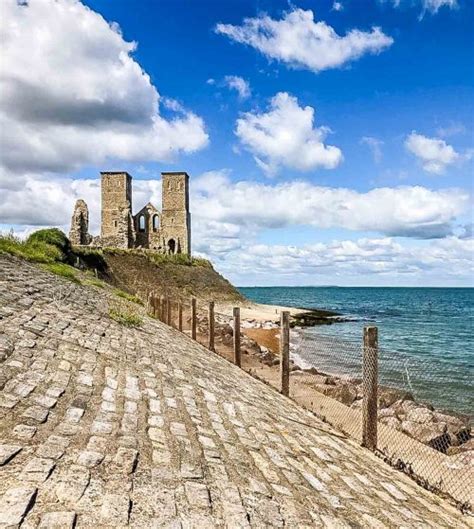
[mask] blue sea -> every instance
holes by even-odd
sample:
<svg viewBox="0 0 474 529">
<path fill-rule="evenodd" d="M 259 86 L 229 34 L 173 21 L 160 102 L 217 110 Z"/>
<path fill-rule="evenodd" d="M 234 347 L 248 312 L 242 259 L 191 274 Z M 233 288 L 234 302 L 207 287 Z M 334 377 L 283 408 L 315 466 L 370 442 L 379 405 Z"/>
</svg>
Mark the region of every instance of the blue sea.
<svg viewBox="0 0 474 529">
<path fill-rule="evenodd" d="M 315 343 L 322 336 L 329 336 L 328 341 L 361 344 L 364 325 L 377 325 L 379 334 L 379 345 L 382 351 L 379 368 L 382 380 L 390 385 L 402 386 L 412 391 L 417 399 L 432 403 L 438 408 L 474 415 L 474 288 L 468 288 L 311 287 L 310 287 L 250 287 L 238 289 L 248 298 L 256 302 L 294 307 L 332 310 L 355 321 L 338 323 L 310 328 L 303 330 L 305 343 L 298 352 L 305 360 L 317 367 L 346 374 L 358 374 L 361 366 L 354 366 L 354 359 L 341 353 L 339 358 L 335 347 L 330 354 L 315 354 L 316 347 L 310 347 L 312 337 Z"/>
</svg>

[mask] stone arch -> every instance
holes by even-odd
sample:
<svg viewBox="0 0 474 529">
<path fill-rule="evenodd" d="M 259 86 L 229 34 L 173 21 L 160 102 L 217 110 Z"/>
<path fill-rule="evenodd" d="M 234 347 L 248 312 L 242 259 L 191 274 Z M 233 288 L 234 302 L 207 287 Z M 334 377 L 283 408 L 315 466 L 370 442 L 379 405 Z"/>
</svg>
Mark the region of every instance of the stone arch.
<svg viewBox="0 0 474 529">
<path fill-rule="evenodd" d="M 159 229 L 160 222 L 159 220 L 159 216 L 158 214 L 154 214 L 152 218 L 152 228 L 154 232 L 158 231 Z"/>
<path fill-rule="evenodd" d="M 172 254 L 176 253 L 176 241 L 172 238 L 168 240 L 168 250 L 170 254 Z"/>
<path fill-rule="evenodd" d="M 146 222 L 145 215 L 143 214 L 141 214 L 138 219 L 138 231 L 141 232 L 145 232 L 146 230 Z"/>
</svg>

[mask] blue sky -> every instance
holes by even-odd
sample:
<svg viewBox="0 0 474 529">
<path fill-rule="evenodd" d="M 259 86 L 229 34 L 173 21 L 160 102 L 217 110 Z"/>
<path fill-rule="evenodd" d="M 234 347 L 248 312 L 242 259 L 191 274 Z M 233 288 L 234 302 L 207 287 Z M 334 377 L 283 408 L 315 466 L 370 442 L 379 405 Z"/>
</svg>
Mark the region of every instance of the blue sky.
<svg viewBox="0 0 474 529">
<path fill-rule="evenodd" d="M 193 251 L 210 258 L 225 275 L 238 284 L 454 285 L 472 286 L 472 264 L 473 82 L 473 4 L 464 0 L 378 0 L 334 2 L 301 0 L 297 3 L 270 0 L 184 1 L 151 1 L 61 0 L 57 5 L 46 0 L 19 6 L 12 0 L 5 9 L 6 60 L 3 75 L 7 88 L 1 110 L 4 121 L 4 171 L 0 186 L 0 227 L 26 233 L 38 226 L 57 225 L 66 229 L 74 200 L 84 195 L 91 209 L 92 231 L 98 227 L 98 171 L 108 169 L 126 169 L 134 176 L 137 211 L 150 197 L 159 205 L 159 175 L 162 170 L 186 170 L 192 177 Z M 46 189 L 46 206 L 37 211 L 39 190 Z M 24 32 L 32 42 L 13 46 Z"/>
</svg>

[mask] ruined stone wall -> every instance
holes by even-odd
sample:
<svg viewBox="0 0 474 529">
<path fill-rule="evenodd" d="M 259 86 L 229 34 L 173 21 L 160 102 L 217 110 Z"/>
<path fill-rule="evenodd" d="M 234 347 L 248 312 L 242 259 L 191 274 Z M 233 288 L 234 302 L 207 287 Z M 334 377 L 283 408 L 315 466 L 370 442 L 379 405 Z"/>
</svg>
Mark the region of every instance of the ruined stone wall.
<svg viewBox="0 0 474 529">
<path fill-rule="evenodd" d="M 131 176 L 125 172 L 101 172 L 102 179 L 101 186 L 101 197 L 102 201 L 101 214 L 101 239 L 103 242 L 102 246 L 112 246 L 126 248 L 135 246 L 133 220 L 131 215 L 132 203 L 132 189 Z"/>
<path fill-rule="evenodd" d="M 92 239 L 88 232 L 89 228 L 89 213 L 87 205 L 84 200 L 80 199 L 76 202 L 71 221 L 71 226 L 69 236 L 72 245 L 89 245 Z"/>
<path fill-rule="evenodd" d="M 191 232 L 189 206 L 189 176 L 184 172 L 178 173 L 162 173 L 162 194 L 161 235 L 165 253 L 179 253 L 190 254 L 191 238 Z"/>
</svg>

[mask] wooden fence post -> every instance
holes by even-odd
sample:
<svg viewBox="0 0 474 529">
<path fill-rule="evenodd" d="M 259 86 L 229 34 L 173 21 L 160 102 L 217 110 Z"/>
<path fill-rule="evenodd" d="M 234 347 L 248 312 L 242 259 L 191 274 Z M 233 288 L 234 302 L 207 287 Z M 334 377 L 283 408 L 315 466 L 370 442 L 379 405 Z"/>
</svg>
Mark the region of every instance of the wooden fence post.
<svg viewBox="0 0 474 529">
<path fill-rule="evenodd" d="M 159 309 L 159 316 L 158 316 L 160 321 L 164 322 L 165 316 L 164 310 L 165 308 L 165 298 L 162 294 L 162 296 L 160 296 Z"/>
<path fill-rule="evenodd" d="M 281 313 L 280 332 L 280 365 L 281 387 L 281 393 L 286 396 L 289 396 L 289 318 L 290 314 L 288 310 Z"/>
<path fill-rule="evenodd" d="M 241 368 L 241 346 L 240 323 L 240 307 L 234 307 L 233 310 L 233 325 L 234 323 L 233 332 L 234 359 L 234 364 Z"/>
<path fill-rule="evenodd" d="M 181 331 L 183 330 L 183 311 L 182 302 L 180 301 L 178 301 L 178 330 Z"/>
<path fill-rule="evenodd" d="M 172 315 L 172 307 L 173 303 L 172 301 L 168 296 L 167 301 L 167 324 L 172 327 L 173 326 Z"/>
<path fill-rule="evenodd" d="M 214 305 L 214 301 L 210 301 L 209 303 L 208 316 L 208 321 L 209 341 L 208 346 L 209 350 L 215 352 L 214 337 L 215 328 Z"/>
<path fill-rule="evenodd" d="M 191 301 L 191 335 L 193 340 L 196 340 L 197 334 L 196 332 L 197 328 L 197 307 L 196 298 L 193 297 Z"/>
<path fill-rule="evenodd" d="M 150 291 L 148 295 L 147 302 L 147 314 L 154 316 L 154 297 L 152 292 Z"/>
<path fill-rule="evenodd" d="M 377 447 L 377 424 L 378 402 L 378 331 L 377 327 L 371 326 L 364 327 L 363 344 L 363 417 L 362 446 L 366 447 L 374 451 Z"/>
</svg>

